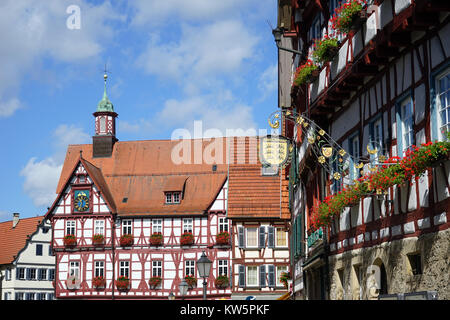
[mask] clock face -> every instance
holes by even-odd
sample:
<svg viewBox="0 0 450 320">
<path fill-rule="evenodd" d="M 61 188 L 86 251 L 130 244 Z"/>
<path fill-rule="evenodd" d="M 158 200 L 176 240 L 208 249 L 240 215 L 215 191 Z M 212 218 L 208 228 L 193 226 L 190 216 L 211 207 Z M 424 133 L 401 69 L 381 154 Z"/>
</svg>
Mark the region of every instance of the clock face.
<svg viewBox="0 0 450 320">
<path fill-rule="evenodd" d="M 90 205 L 89 202 L 89 191 L 78 191 L 78 190 L 74 192 L 74 206 L 75 210 L 79 212 L 83 212 L 88 211 Z"/>
</svg>

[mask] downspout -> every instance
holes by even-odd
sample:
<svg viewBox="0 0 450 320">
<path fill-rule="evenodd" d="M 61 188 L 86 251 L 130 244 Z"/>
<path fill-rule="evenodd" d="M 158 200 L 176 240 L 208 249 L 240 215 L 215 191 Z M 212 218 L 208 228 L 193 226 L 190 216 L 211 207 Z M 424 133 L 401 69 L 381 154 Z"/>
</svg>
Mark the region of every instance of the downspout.
<svg viewBox="0 0 450 320">
<path fill-rule="evenodd" d="M 114 291 L 115 285 L 115 242 L 116 224 L 116 220 L 117 214 L 113 214 L 112 233 L 111 237 L 112 245 L 111 243 L 112 253 L 112 300 L 116 299 L 115 298 L 115 289 Z"/>
</svg>

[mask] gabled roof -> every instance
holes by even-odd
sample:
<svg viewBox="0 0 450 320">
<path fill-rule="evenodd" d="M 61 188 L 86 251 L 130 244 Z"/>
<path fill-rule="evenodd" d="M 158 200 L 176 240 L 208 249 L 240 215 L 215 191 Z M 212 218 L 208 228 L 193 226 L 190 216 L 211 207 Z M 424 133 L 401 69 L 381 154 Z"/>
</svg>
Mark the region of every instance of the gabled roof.
<svg viewBox="0 0 450 320">
<path fill-rule="evenodd" d="M 8 221 L 0 223 L 0 264 L 9 264 L 13 262 L 19 251 L 23 249 L 26 244 L 27 238 L 28 235 L 32 235 L 37 229 L 37 228 L 44 218 L 42 215 L 37 217 L 27 218 L 20 219 L 15 228 L 12 227 L 13 225 L 12 221 Z"/>
<path fill-rule="evenodd" d="M 93 158 L 92 144 L 78 145 L 69 145 L 57 189 L 57 194 L 61 193 L 69 182 L 78 162 L 81 161 L 99 189 L 113 212 L 121 216 L 138 215 L 186 215 L 203 214 L 212 204 L 227 178 L 226 149 L 226 138 L 218 138 L 218 149 L 222 149 L 223 157 L 218 156 L 215 171 L 212 167 L 212 163 L 203 162 L 195 165 L 194 151 L 198 148 L 202 154 L 211 141 L 187 140 L 191 153 L 190 158 L 192 164 L 177 164 L 179 159 L 173 159 L 180 154 L 176 148 L 180 144 L 180 140 L 155 140 L 116 142 L 111 157 L 99 158 Z M 181 204 L 165 204 L 164 191 L 183 191 Z M 83 155 L 80 160 L 80 151 Z M 182 150 L 186 153 L 190 150 Z"/>
</svg>

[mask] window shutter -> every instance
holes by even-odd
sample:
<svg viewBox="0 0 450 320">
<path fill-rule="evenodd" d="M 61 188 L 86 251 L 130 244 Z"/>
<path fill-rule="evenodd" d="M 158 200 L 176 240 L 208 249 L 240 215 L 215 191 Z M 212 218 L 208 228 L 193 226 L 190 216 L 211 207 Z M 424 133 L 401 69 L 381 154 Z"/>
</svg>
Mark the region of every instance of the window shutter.
<svg viewBox="0 0 450 320">
<path fill-rule="evenodd" d="M 20 271 L 21 268 L 16 268 L 15 272 L 16 276 L 16 280 L 18 280 L 19 279 Z M 17 294 L 16 295 L 17 297 Z"/>
<path fill-rule="evenodd" d="M 265 246 L 265 228 L 264 226 L 260 226 L 259 229 L 259 248 L 264 248 Z"/>
<path fill-rule="evenodd" d="M 239 228 L 238 226 L 238 247 L 240 248 L 244 248 L 244 228 L 240 226 Z"/>
<path fill-rule="evenodd" d="M 239 265 L 239 277 L 238 284 L 241 288 L 245 287 L 245 266 L 243 265 Z"/>
<path fill-rule="evenodd" d="M 301 255 L 302 253 L 303 242 L 302 241 L 302 217 L 300 214 L 296 220 L 296 251 L 297 255 Z"/>
<path fill-rule="evenodd" d="M 266 276 L 265 265 L 260 265 L 259 268 L 259 277 L 260 287 L 262 288 L 266 287 Z"/>
<path fill-rule="evenodd" d="M 270 248 L 274 248 L 275 246 L 274 232 L 274 228 L 273 226 L 269 226 L 268 229 L 268 247 Z"/>
<path fill-rule="evenodd" d="M 26 270 L 26 280 L 30 280 L 31 278 L 31 270 L 32 269 L 28 268 Z"/>
<path fill-rule="evenodd" d="M 273 265 L 268 265 L 268 284 L 271 288 L 275 287 L 275 266 Z"/>
</svg>

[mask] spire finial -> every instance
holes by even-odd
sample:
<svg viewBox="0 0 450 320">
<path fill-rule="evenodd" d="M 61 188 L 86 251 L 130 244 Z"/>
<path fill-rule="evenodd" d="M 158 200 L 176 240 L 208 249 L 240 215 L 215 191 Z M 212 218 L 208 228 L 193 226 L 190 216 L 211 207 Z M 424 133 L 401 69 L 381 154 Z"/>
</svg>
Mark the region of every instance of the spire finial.
<svg viewBox="0 0 450 320">
<path fill-rule="evenodd" d="M 107 111 L 114 112 L 113 106 L 111 102 L 109 100 L 107 95 L 106 84 L 108 76 L 108 72 L 109 73 L 111 72 L 107 69 L 107 65 L 105 62 L 104 73 L 104 91 L 103 98 L 99 103 L 97 107 L 97 111 Z"/>
</svg>

